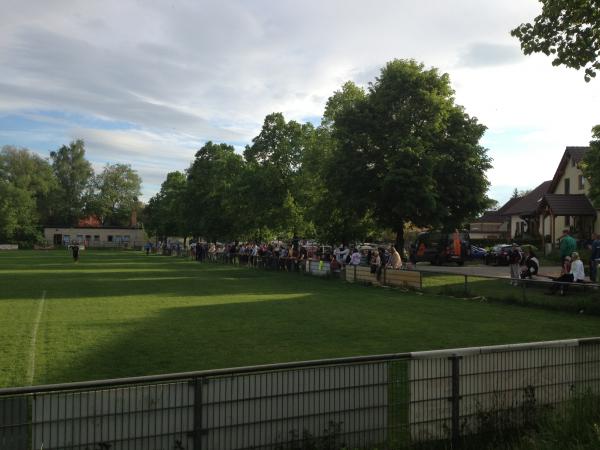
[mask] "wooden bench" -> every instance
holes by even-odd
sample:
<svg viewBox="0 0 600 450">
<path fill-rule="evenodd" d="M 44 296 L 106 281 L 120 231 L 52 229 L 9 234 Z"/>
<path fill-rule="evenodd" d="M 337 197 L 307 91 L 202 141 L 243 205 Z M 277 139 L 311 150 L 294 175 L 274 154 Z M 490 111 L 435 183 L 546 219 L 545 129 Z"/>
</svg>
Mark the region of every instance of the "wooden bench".
<svg viewBox="0 0 600 450">
<path fill-rule="evenodd" d="M 355 266 L 347 265 L 345 271 L 345 279 L 349 282 L 368 282 L 385 285 L 401 287 L 409 287 L 418 289 L 422 289 L 422 277 L 420 272 L 416 271 L 391 269 L 387 268 L 382 270 L 379 281 L 376 273 L 371 273 L 370 267 L 362 266 Z"/>
</svg>

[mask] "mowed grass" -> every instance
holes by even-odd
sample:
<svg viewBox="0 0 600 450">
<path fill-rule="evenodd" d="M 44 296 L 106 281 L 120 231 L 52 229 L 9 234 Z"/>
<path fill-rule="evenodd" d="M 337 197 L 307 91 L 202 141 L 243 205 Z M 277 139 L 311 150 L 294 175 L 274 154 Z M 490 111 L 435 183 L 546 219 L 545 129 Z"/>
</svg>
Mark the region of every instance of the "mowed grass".
<svg viewBox="0 0 600 450">
<path fill-rule="evenodd" d="M 270 272 L 190 261 L 173 257 L 151 256 L 132 252 L 84 251 L 79 264 L 74 264 L 66 251 L 36 252 L 0 252 L 0 383 L 2 387 L 153 374 L 311 359 L 592 336 L 600 335 L 600 318 L 545 310 L 350 284 L 295 274 Z M 36 340 L 32 343 L 38 317 Z"/>
</svg>

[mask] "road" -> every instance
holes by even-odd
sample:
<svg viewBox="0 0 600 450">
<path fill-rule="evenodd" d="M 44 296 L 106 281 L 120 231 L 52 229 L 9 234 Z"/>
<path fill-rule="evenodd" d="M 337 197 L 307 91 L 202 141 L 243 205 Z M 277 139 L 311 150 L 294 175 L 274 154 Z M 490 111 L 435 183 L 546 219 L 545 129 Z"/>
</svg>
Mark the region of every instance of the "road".
<svg viewBox="0 0 600 450">
<path fill-rule="evenodd" d="M 454 274 L 476 276 L 484 276 L 503 277 L 510 278 L 510 270 L 508 266 L 487 266 L 483 264 L 476 264 L 472 265 L 458 266 L 455 264 L 450 264 L 439 266 L 432 265 L 426 262 L 423 262 L 416 265 L 417 270 L 424 271 L 441 272 Z M 560 272 L 560 266 L 546 266 L 540 269 L 540 273 L 551 275 L 558 275 Z"/>
</svg>

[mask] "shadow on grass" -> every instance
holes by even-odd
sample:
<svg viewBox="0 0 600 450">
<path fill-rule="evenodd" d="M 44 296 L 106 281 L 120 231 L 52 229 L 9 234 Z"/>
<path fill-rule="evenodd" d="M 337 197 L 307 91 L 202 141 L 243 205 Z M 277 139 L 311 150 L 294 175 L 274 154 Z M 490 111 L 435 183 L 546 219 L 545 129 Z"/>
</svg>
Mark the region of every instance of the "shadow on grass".
<svg viewBox="0 0 600 450">
<path fill-rule="evenodd" d="M 269 301 L 217 304 L 163 309 L 153 317 L 114 324 L 114 333 L 110 339 L 92 348 L 83 349 L 75 359 L 67 357 L 62 366 L 55 358 L 46 362 L 44 379 L 35 383 L 44 383 L 132 376 L 259 364 L 310 359 L 317 357 L 341 356 L 339 346 L 343 346 L 343 337 L 330 329 L 328 333 L 319 332 L 328 323 L 334 325 L 336 311 L 310 313 L 311 307 L 318 299 L 314 293 L 307 297 L 290 300 L 273 298 Z M 91 324 L 85 324 L 88 333 Z"/>
</svg>

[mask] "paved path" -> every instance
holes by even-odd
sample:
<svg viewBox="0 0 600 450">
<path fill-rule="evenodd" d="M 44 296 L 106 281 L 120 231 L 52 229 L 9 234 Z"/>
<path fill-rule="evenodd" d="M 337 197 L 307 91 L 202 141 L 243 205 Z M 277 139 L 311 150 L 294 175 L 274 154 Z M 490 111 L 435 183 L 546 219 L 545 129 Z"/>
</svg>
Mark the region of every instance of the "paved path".
<svg viewBox="0 0 600 450">
<path fill-rule="evenodd" d="M 416 267 L 417 270 L 425 271 L 440 272 L 463 275 L 505 277 L 510 279 L 510 270 L 508 266 L 489 266 L 482 264 L 459 266 L 452 264 L 437 266 L 426 263 L 418 263 Z M 560 273 L 560 266 L 545 266 L 541 268 L 540 273 L 551 275 L 558 274 Z"/>
</svg>

